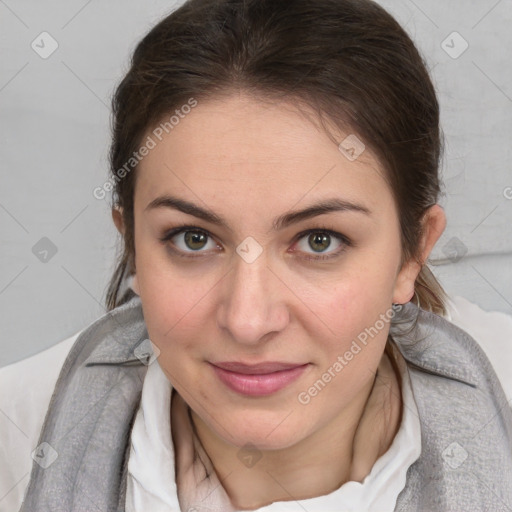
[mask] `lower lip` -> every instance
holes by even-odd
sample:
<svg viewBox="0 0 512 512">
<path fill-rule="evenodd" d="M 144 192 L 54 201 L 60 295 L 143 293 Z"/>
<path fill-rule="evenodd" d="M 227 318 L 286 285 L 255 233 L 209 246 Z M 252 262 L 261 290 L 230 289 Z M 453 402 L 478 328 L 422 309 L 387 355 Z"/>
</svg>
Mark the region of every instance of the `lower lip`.
<svg viewBox="0 0 512 512">
<path fill-rule="evenodd" d="M 254 375 L 244 374 L 228 371 L 213 365 L 211 365 L 219 379 L 228 387 L 234 391 L 247 396 L 263 396 L 272 394 L 282 389 L 298 378 L 310 364 L 306 364 L 301 366 L 289 369 L 266 374 L 258 374 Z"/>
</svg>

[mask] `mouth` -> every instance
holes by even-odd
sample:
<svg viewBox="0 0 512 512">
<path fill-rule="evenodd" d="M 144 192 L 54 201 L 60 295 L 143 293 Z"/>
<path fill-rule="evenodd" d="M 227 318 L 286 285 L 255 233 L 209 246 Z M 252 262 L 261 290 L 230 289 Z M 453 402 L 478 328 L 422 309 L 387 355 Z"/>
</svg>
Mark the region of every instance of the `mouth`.
<svg viewBox="0 0 512 512">
<path fill-rule="evenodd" d="M 249 365 L 237 362 L 223 362 L 221 363 L 209 363 L 219 380 L 231 390 L 246 396 L 266 396 L 277 392 L 286 387 L 301 376 L 309 366 L 309 363 L 304 364 L 273 362 L 267 362 L 254 365 Z"/>
</svg>

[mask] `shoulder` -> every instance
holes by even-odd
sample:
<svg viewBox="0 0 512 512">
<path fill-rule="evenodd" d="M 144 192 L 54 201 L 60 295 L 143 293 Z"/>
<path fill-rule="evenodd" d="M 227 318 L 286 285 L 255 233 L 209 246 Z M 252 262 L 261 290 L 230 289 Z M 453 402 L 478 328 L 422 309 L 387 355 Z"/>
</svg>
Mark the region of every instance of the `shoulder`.
<svg viewBox="0 0 512 512">
<path fill-rule="evenodd" d="M 510 370 L 512 366 L 512 316 L 501 312 L 483 310 L 479 306 L 460 296 L 455 296 L 448 301 L 447 307 L 448 311 L 447 319 L 469 334 L 483 350 L 490 361 L 506 394 L 508 401 L 512 400 L 512 374 Z"/>
<path fill-rule="evenodd" d="M 421 424 L 422 453 L 408 475 L 408 485 L 404 490 L 403 501 L 414 500 L 418 503 L 433 503 L 433 499 L 451 506 L 459 502 L 462 495 L 479 510 L 483 509 L 499 495 L 506 501 L 512 500 L 510 477 L 512 473 L 512 411 L 502 382 L 509 382 L 505 373 L 501 372 L 501 383 L 492 360 L 487 355 L 485 350 L 492 346 L 497 335 L 507 337 L 506 331 L 495 332 L 491 321 L 482 310 L 465 309 L 469 302 L 457 299 L 450 304 L 446 317 L 420 310 L 413 305 L 406 306 L 402 325 L 392 326 L 395 333 L 393 337 L 407 362 L 412 390 Z M 447 510 L 452 508 L 432 505 L 432 509 Z M 501 318 L 505 327 L 509 321 Z M 510 352 L 504 358 L 510 358 Z"/>
<path fill-rule="evenodd" d="M 425 418 L 432 416 L 432 421 L 445 421 L 447 427 L 451 427 L 463 417 L 468 426 L 480 424 L 490 417 L 504 416 L 503 426 L 508 432 L 512 444 L 512 410 L 503 385 L 492 362 L 481 345 L 488 346 L 492 343 L 492 333 L 489 333 L 489 326 L 479 334 L 479 342 L 463 328 L 453 322 L 453 303 L 446 317 L 419 309 L 413 303 L 409 303 L 402 308 L 390 330 L 392 337 L 408 364 L 416 401 L 425 403 Z M 504 381 L 508 381 L 506 374 L 502 372 L 501 376 Z M 455 407 L 458 411 L 454 415 Z"/>
<path fill-rule="evenodd" d="M 0 437 L 0 497 L 0 512 L 19 509 L 25 488 L 28 483 L 32 462 L 31 452 L 36 448 L 41 430 L 54 388 L 64 361 L 81 331 L 72 336 L 37 354 L 0 368 Z"/>
<path fill-rule="evenodd" d="M 510 349 L 512 338 L 512 317 L 496 312 L 488 313 L 460 296 L 449 300 L 446 316 L 442 316 L 420 309 L 412 303 L 403 305 L 394 318 L 390 330 L 393 339 L 398 342 L 401 353 L 411 364 L 423 369 L 432 374 L 446 377 L 477 388 L 497 387 L 502 393 L 505 387 L 500 380 L 509 386 L 508 374 L 501 370 L 502 366 L 497 362 L 499 353 L 506 362 L 504 366 L 510 367 L 512 360 Z"/>
</svg>

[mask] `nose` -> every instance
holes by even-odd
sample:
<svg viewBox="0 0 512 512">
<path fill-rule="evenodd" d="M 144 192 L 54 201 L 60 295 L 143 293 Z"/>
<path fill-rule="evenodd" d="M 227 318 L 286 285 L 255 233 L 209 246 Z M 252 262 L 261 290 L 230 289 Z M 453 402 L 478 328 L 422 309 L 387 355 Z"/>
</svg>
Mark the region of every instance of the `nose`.
<svg viewBox="0 0 512 512">
<path fill-rule="evenodd" d="M 286 302 L 286 287 L 283 283 L 269 267 L 265 250 L 261 255 L 250 264 L 238 255 L 234 255 L 233 267 L 224 280 L 224 285 L 221 302 L 217 310 L 217 321 L 220 328 L 227 330 L 236 342 L 248 345 L 255 345 L 262 342 L 267 335 L 281 331 L 285 328 L 289 321 L 289 314 Z"/>
</svg>

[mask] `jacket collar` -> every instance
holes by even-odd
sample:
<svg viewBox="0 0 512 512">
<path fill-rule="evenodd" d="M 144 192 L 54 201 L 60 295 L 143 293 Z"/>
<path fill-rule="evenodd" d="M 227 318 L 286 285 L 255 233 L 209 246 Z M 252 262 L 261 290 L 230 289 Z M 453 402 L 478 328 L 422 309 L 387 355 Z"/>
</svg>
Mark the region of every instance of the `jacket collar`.
<svg viewBox="0 0 512 512">
<path fill-rule="evenodd" d="M 96 342 L 90 354 L 84 361 L 84 366 L 101 365 L 118 365 L 129 366 L 148 365 L 153 354 L 149 339 L 143 316 L 141 301 L 139 295 L 134 295 L 130 300 L 104 315 L 83 332 L 80 336 L 89 334 L 96 338 Z"/>
<path fill-rule="evenodd" d="M 441 316 L 418 308 L 414 303 L 410 302 L 404 305 L 391 323 L 390 334 L 404 358 L 414 367 L 428 373 L 459 381 L 477 388 L 479 381 L 478 374 L 472 354 L 481 347 L 464 331 Z"/>
</svg>

